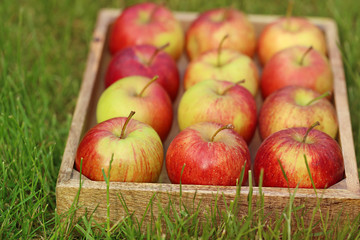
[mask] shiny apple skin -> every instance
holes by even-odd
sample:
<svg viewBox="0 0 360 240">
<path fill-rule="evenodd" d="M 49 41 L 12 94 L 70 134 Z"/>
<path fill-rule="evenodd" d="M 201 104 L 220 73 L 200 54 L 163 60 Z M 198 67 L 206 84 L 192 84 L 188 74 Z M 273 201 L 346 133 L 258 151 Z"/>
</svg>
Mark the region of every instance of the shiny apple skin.
<svg viewBox="0 0 360 240">
<path fill-rule="evenodd" d="M 173 116 L 172 103 L 170 98 L 162 86 L 154 82 L 145 90 L 142 96 L 138 95 L 151 79 L 143 76 L 130 76 L 116 82 L 109 87 L 102 93 L 98 102 L 96 110 L 97 122 L 101 122 L 116 117 L 123 117 L 128 115 L 130 111 L 135 111 L 136 113 L 133 118 L 140 121 L 148 124 L 156 130 L 162 140 L 165 141 L 171 129 Z"/>
<path fill-rule="evenodd" d="M 323 32 L 315 25 L 306 18 L 298 17 L 290 17 L 289 20 L 285 17 L 278 19 L 274 22 L 267 25 L 263 30 L 258 38 L 257 51 L 259 59 L 262 65 L 265 65 L 271 58 L 274 54 L 280 51 L 289 47 L 299 45 L 307 47 L 314 46 L 312 47 L 324 55 L 328 54 L 327 53 L 327 46 L 325 37 Z"/>
<path fill-rule="evenodd" d="M 150 3 L 140 3 L 129 7 L 124 10 L 115 21 L 112 27 L 109 42 L 109 48 L 112 55 L 113 55 L 120 50 L 126 47 L 142 44 L 148 44 L 160 47 L 168 43 L 171 45 L 164 50 L 168 53 L 176 60 L 178 60 L 182 54 L 184 46 L 184 32 L 180 23 L 174 16 L 171 11 L 164 6 L 148 2 Z"/>
<path fill-rule="evenodd" d="M 273 92 L 287 86 L 294 85 L 310 88 L 320 93 L 324 93 L 328 91 L 333 92 L 333 76 L 331 67 L 326 57 L 315 49 L 311 50 L 305 55 L 303 63 L 300 65 L 300 60 L 308 49 L 308 47 L 300 46 L 294 46 L 283 50 L 277 53 L 268 61 L 263 70 L 260 83 L 261 92 L 264 99 Z"/>
<path fill-rule="evenodd" d="M 223 47 L 232 49 L 252 57 L 254 56 L 256 45 L 256 37 L 254 27 L 245 14 L 235 9 L 227 8 L 219 8 L 215 9 L 209 10 L 200 14 L 197 19 L 194 20 L 186 33 L 185 39 L 186 43 L 185 47 L 187 55 L 190 60 L 194 59 L 206 51 L 218 48 L 220 43 L 226 34 L 229 37 L 223 42 Z"/>
<path fill-rule="evenodd" d="M 253 96 L 256 96 L 259 86 L 259 73 L 255 62 L 248 56 L 231 49 L 222 49 L 219 56 L 218 50 L 210 50 L 191 61 L 187 66 L 184 77 L 184 87 L 186 91 L 189 88 L 199 82 L 210 79 L 231 81 L 235 83 L 242 80 L 246 81 L 241 85 L 249 90 Z M 218 59 L 220 60 L 218 64 Z"/>
<path fill-rule="evenodd" d="M 230 123 L 234 125 L 234 130 L 242 136 L 247 143 L 250 143 L 255 133 L 257 122 L 257 110 L 255 99 L 249 91 L 243 87 L 227 81 L 211 80 L 205 80 L 193 86 L 184 93 L 180 101 L 178 109 L 178 122 L 180 130 L 182 130 L 196 123 L 205 121 L 216 122 L 222 124 L 226 124 Z M 231 86 L 234 86 L 224 94 L 221 93 Z"/>
<path fill-rule="evenodd" d="M 306 156 L 312 177 L 316 188 L 322 188 L 329 187 L 338 182 L 344 178 L 344 163 L 341 149 L 337 142 L 328 135 L 313 128 L 309 133 L 304 144 L 302 140 L 308 128 L 290 128 L 279 131 L 271 135 L 263 141 L 257 152 L 254 163 L 254 175 L 256 184 L 259 184 L 259 179 L 262 168 L 264 172 L 262 186 L 267 187 L 288 187 L 292 188 L 296 187 L 299 182 L 299 188 L 312 188 L 312 184 L 305 163 L 304 154 Z M 288 184 L 283 174 L 278 160 L 280 161 L 283 168 L 289 181 Z"/>
<path fill-rule="evenodd" d="M 114 55 L 107 69 L 105 80 L 105 86 L 106 88 L 118 80 L 128 76 L 138 75 L 153 78 L 154 76 L 158 76 L 157 82 L 166 90 L 173 102 L 176 98 L 179 87 L 179 72 L 175 61 L 171 57 L 170 55 L 163 51 L 160 51 L 149 65 L 149 62 L 157 48 L 151 45 L 135 45 L 137 46 L 128 47 L 123 49 Z"/>
<path fill-rule="evenodd" d="M 223 125 L 209 122 L 202 122 L 189 127 L 182 131 L 174 138 L 169 147 L 166 154 L 166 166 L 168 175 L 171 182 L 176 184 L 180 183 L 180 178 L 182 184 L 215 185 L 234 186 L 239 178 L 243 167 L 245 172 L 243 183 L 247 183 L 248 173 L 250 166 L 250 153 L 247 145 L 241 136 L 231 129 L 222 130 L 218 134 L 211 143 L 211 136 Z M 184 170 L 182 171 L 184 165 Z"/>
<path fill-rule="evenodd" d="M 163 145 L 156 131 L 148 125 L 136 120 L 131 119 L 127 125 L 124 138 L 120 138 L 121 131 L 127 117 L 121 117 L 119 118 L 114 118 L 96 125 L 85 134 L 77 149 L 75 164 L 75 168 L 80 171 L 81 158 L 83 159 L 82 166 L 82 174 L 88 178 L 95 181 L 104 181 L 102 170 L 103 168 L 106 175 L 110 165 L 110 161 L 113 157 L 110 174 L 110 181 L 131 182 L 156 182 L 160 176 L 163 160 Z"/>
<path fill-rule="evenodd" d="M 288 86 L 272 93 L 264 102 L 260 110 L 258 122 L 260 136 L 263 140 L 273 133 L 287 128 L 298 127 L 308 127 L 317 121 L 321 124 L 316 129 L 326 133 L 333 138 L 336 138 L 338 131 L 338 123 L 336 111 L 331 102 L 326 98 L 320 99 L 307 106 L 305 105 L 315 98 L 320 96 L 320 94 L 311 89 L 297 86 Z"/>
</svg>

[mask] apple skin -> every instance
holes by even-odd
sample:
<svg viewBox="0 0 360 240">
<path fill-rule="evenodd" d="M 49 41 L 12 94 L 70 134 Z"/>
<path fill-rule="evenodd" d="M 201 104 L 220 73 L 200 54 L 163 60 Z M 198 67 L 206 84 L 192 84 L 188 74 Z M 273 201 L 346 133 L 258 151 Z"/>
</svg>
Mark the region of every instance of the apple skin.
<svg viewBox="0 0 360 240">
<path fill-rule="evenodd" d="M 77 149 L 75 164 L 75 168 L 80 171 L 81 158 L 83 158 L 82 169 L 82 174 L 91 180 L 100 181 L 105 181 L 101 169 L 103 168 L 107 176 L 111 158 L 113 157 L 113 161 L 111 165 L 110 177 L 110 181 L 131 182 L 156 182 L 160 175 L 164 156 L 162 143 L 156 131 L 148 125 L 139 121 L 131 119 L 127 125 L 124 138 L 120 138 L 122 128 L 127 118 L 125 116 L 108 120 L 96 125 L 85 134 Z"/>
<path fill-rule="evenodd" d="M 251 58 L 234 50 L 228 49 L 221 49 L 220 56 L 220 66 L 218 66 L 218 51 L 216 50 L 211 50 L 201 55 L 189 63 L 185 72 L 184 79 L 184 88 L 186 90 L 197 83 L 204 80 L 211 79 L 224 80 L 232 82 L 237 82 L 245 79 L 245 82 L 241 85 L 251 92 L 254 97 L 257 92 L 259 84 L 259 74 L 255 63 Z"/>
<path fill-rule="evenodd" d="M 242 168 L 245 167 L 243 183 L 247 183 L 248 173 L 250 166 L 250 153 L 247 145 L 241 136 L 231 129 L 226 129 L 219 132 L 215 137 L 213 142 L 211 142 L 212 135 L 223 125 L 210 122 L 202 122 L 191 126 L 182 131 L 174 138 L 169 147 L 166 154 L 166 168 L 170 181 L 177 184 L 181 182 L 183 184 L 214 185 L 236 185 L 236 180 L 240 178 Z M 182 175 L 181 174 L 184 164 L 185 166 Z"/>
<path fill-rule="evenodd" d="M 254 54 L 256 46 L 256 37 L 254 28 L 250 21 L 247 19 L 246 15 L 235 9 L 227 8 L 221 8 L 217 9 L 213 9 L 202 13 L 192 23 L 186 33 L 185 39 L 187 56 L 191 60 L 197 57 L 208 50 L 217 49 L 225 35 L 229 36 L 223 44 L 224 48 L 230 48 L 252 57 Z"/>
<path fill-rule="evenodd" d="M 317 121 L 321 124 L 317 128 L 317 129 L 326 133 L 333 138 L 337 137 L 338 127 L 338 123 L 335 109 L 328 99 L 324 98 L 318 100 L 307 106 L 304 106 L 313 99 L 321 95 L 320 94 L 311 89 L 297 86 L 288 86 L 276 91 L 265 100 L 260 110 L 259 117 L 259 130 L 261 138 L 264 139 L 273 133 L 287 128 L 298 127 L 306 127 Z"/>
<path fill-rule="evenodd" d="M 111 33 L 109 41 L 109 46 L 111 54 L 114 54 L 118 51 L 126 47 L 142 44 L 148 44 L 160 47 L 167 43 L 171 44 L 164 50 L 168 53 L 176 60 L 181 56 L 184 46 L 184 32 L 179 21 L 173 16 L 172 12 L 163 6 L 152 3 L 139 3 L 125 9 L 116 20 L 111 30 Z"/>
<path fill-rule="evenodd" d="M 305 56 L 304 59 L 303 64 L 300 64 L 300 60 L 308 48 L 303 46 L 294 46 L 283 50 L 277 53 L 268 61 L 263 70 L 260 83 L 263 98 L 265 98 L 275 91 L 286 86 L 295 85 L 310 88 L 320 93 L 324 93 L 333 90 L 333 76 L 330 64 L 326 58 L 315 49 L 310 50 Z"/>
<path fill-rule="evenodd" d="M 288 25 L 288 19 L 285 17 L 279 19 L 276 21 L 267 25 L 263 30 L 260 35 L 258 40 L 257 51 L 261 64 L 265 65 L 275 53 L 286 48 L 297 45 L 301 45 L 307 47 L 311 46 L 318 51 L 326 56 L 327 50 L 325 37 L 322 31 L 315 25 L 305 18 L 295 17 L 290 17 Z"/>
<path fill-rule="evenodd" d="M 157 51 L 157 48 L 151 45 L 137 45 L 135 46 L 125 48 L 115 54 L 108 67 L 105 78 L 105 86 L 106 88 L 118 80 L 128 76 L 139 75 L 151 78 L 156 75 L 158 75 L 157 83 L 164 87 L 173 102 L 177 95 L 179 87 L 179 72 L 176 63 L 169 54 L 160 50 L 149 65 L 149 61 L 154 53 Z"/>
<path fill-rule="evenodd" d="M 101 95 L 97 105 L 97 121 L 100 122 L 116 117 L 122 117 L 127 116 L 130 111 L 135 111 L 136 113 L 133 118 L 140 121 L 148 124 L 156 130 L 162 140 L 165 140 L 171 128 L 173 116 L 172 103 L 167 93 L 158 83 L 154 82 L 145 90 L 142 96 L 138 96 L 147 83 L 150 81 L 150 78 L 139 76 L 129 76 L 131 77 L 126 77 L 116 82 L 106 89 Z"/>
<path fill-rule="evenodd" d="M 205 80 L 188 89 L 183 95 L 180 101 L 178 109 L 178 122 L 180 130 L 182 130 L 196 123 L 204 121 L 215 122 L 222 124 L 230 123 L 234 126 L 234 130 L 242 136 L 248 144 L 251 140 L 256 130 L 257 118 L 255 99 L 248 90 L 241 86 L 237 85 L 233 87 L 223 95 L 221 95 L 222 92 L 233 84 L 232 82 L 215 80 Z"/>
<path fill-rule="evenodd" d="M 313 188 L 309 177 L 304 158 L 305 153 L 310 171 L 316 188 L 322 188 L 329 187 L 344 178 L 344 165 L 341 148 L 335 140 L 326 134 L 316 129 L 312 129 L 307 136 L 305 144 L 301 142 L 308 129 L 304 127 L 302 128 L 290 128 L 279 131 L 266 138 L 259 148 L 256 155 L 254 163 L 254 175 L 256 183 L 258 186 L 261 169 L 264 169 L 263 181 L 262 185 L 265 187 L 288 187 L 288 185 L 283 174 L 278 160 L 280 161 L 283 168 L 289 181 L 289 188 L 294 188 L 300 181 L 299 188 Z"/>
</svg>

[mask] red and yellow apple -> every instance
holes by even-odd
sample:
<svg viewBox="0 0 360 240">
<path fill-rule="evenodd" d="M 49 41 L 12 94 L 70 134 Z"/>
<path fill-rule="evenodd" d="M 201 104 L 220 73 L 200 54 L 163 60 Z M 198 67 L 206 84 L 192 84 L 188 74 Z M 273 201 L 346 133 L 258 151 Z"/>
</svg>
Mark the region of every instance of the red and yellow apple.
<svg viewBox="0 0 360 240">
<path fill-rule="evenodd" d="M 142 44 L 148 44 L 160 47 L 167 43 L 171 44 L 164 50 L 168 53 L 176 60 L 181 56 L 184 45 L 184 33 L 180 22 L 173 16 L 172 12 L 165 7 L 154 3 L 139 3 L 125 9 L 115 21 L 112 28 L 109 43 L 110 53 L 113 54 L 126 47 Z"/>
<path fill-rule="evenodd" d="M 275 54 L 266 64 L 262 72 L 260 85 L 263 98 L 265 98 L 275 91 L 286 86 L 295 85 L 310 88 L 320 93 L 324 93 L 333 90 L 333 76 L 331 67 L 326 57 L 314 49 L 302 46 L 294 46 L 283 50 Z"/>
<path fill-rule="evenodd" d="M 290 128 L 279 131 L 266 138 L 259 148 L 254 161 L 254 175 L 256 184 L 259 184 L 259 180 L 262 168 L 263 170 L 263 180 L 262 185 L 265 187 L 288 187 L 293 188 L 298 185 L 301 188 L 313 188 L 305 161 L 306 157 L 310 172 L 316 188 L 322 188 L 329 187 L 344 178 L 344 163 L 341 149 L 336 141 L 324 132 L 310 128 L 302 127 L 300 128 Z M 288 180 L 287 181 L 282 171 L 282 167 Z"/>
<path fill-rule="evenodd" d="M 103 168 L 107 178 L 111 161 L 110 181 L 133 182 L 156 182 L 161 172 L 164 156 L 162 143 L 156 131 L 148 125 L 136 120 L 130 120 L 131 116 L 129 118 L 123 117 L 115 118 L 99 123 L 88 131 L 84 136 L 77 149 L 75 164 L 75 168 L 79 171 L 81 170 L 83 175 L 92 180 L 99 181 L 104 181 L 102 170 Z"/>
<path fill-rule="evenodd" d="M 311 89 L 297 86 L 289 86 L 276 91 L 270 95 L 264 102 L 260 110 L 259 117 L 259 130 L 261 138 L 265 139 L 273 133 L 287 128 L 298 127 L 306 127 L 317 121 L 321 124 L 317 129 L 326 133 L 333 138 L 337 137 L 338 128 L 338 124 L 336 112 L 334 107 L 329 100 L 325 97 L 326 93 L 323 96 Z"/>
<path fill-rule="evenodd" d="M 250 166 L 250 153 L 247 144 L 239 134 L 232 130 L 230 125 L 224 127 L 221 124 L 209 122 L 202 122 L 191 126 L 183 130 L 174 138 L 169 147 L 166 154 L 166 169 L 171 183 L 193 184 L 206 185 L 236 185 L 239 178 L 240 178 L 243 167 L 245 172 L 243 183 L 247 183 L 248 173 Z"/>
<path fill-rule="evenodd" d="M 216 50 L 211 50 L 203 54 L 190 62 L 187 67 L 184 77 L 184 86 L 185 90 L 189 89 L 192 86 L 201 81 L 211 79 L 224 80 L 232 82 L 236 82 L 245 79 L 245 81 L 242 86 L 249 90 L 254 97 L 257 93 L 259 82 L 259 74 L 256 65 L 252 59 L 246 55 L 230 49 Z M 225 43 L 228 39 L 223 42 Z"/>
<path fill-rule="evenodd" d="M 168 53 L 164 52 L 161 48 L 157 48 L 151 45 L 137 45 L 135 46 L 127 47 L 115 54 L 110 63 L 107 70 L 105 80 L 105 87 L 109 86 L 120 79 L 128 76 L 139 75 L 151 78 L 156 75 L 160 77 L 156 80 L 167 92 L 172 100 L 176 98 L 179 86 L 179 72 L 176 63 Z"/>
<path fill-rule="evenodd" d="M 264 65 L 269 61 L 274 54 L 286 48 L 293 46 L 299 45 L 304 46 L 307 48 L 311 46 L 318 51 L 324 55 L 326 55 L 327 51 L 327 47 L 325 37 L 321 29 L 305 18 L 297 17 L 283 17 L 274 22 L 267 25 L 263 30 L 260 35 L 258 40 L 257 51 L 260 62 Z"/>
<path fill-rule="evenodd" d="M 173 116 L 172 105 L 170 98 L 162 86 L 155 82 L 156 78 L 151 79 L 143 76 L 129 76 L 131 77 L 126 77 L 114 83 L 103 92 L 98 102 L 96 112 L 98 123 L 115 117 L 122 117 L 127 115 L 131 110 L 136 111 L 135 119 L 148 124 L 156 130 L 162 140 L 165 140 L 171 128 Z"/>
<path fill-rule="evenodd" d="M 205 80 L 188 89 L 183 95 L 180 101 L 178 109 L 178 122 L 180 130 L 182 130 L 196 123 L 205 121 L 218 123 L 223 125 L 229 123 L 234 126 L 234 130 L 242 136 L 247 143 L 250 142 L 255 132 L 257 120 L 256 105 L 255 100 L 251 93 L 246 89 L 238 84 L 226 81 L 212 80 Z"/>
<path fill-rule="evenodd" d="M 246 15 L 236 9 L 228 8 L 220 8 L 218 9 L 214 9 L 201 13 L 192 23 L 186 33 L 186 52 L 190 60 L 194 59 L 206 51 L 218 48 L 219 44 L 225 35 L 229 35 L 229 39 L 224 44 L 224 48 L 230 48 L 252 57 L 254 54 L 256 46 L 256 38 L 254 28 L 250 21 L 247 19 Z"/>
</svg>

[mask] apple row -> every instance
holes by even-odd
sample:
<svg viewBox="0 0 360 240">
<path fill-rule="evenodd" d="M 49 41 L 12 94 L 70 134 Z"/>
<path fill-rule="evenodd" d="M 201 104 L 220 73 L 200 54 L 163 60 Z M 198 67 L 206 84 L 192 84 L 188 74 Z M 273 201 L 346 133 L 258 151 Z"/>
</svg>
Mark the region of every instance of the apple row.
<svg viewBox="0 0 360 240">
<path fill-rule="evenodd" d="M 181 131 L 172 141 L 166 153 L 166 169 L 171 183 L 197 184 L 218 185 L 236 185 L 242 169 L 245 173 L 243 183 L 247 182 L 247 175 L 251 162 L 248 146 L 258 125 L 260 136 L 264 140 L 257 152 L 253 168 L 256 184 L 263 173 L 263 186 L 284 187 L 294 187 L 300 182 L 300 187 L 312 187 L 309 170 L 317 188 L 327 187 L 341 180 L 345 176 L 341 149 L 335 139 L 338 129 L 335 109 L 329 100 L 332 89 L 332 74 L 326 55 L 326 42 L 320 30 L 309 22 L 300 18 L 282 19 L 265 27 L 257 44 L 253 27 L 242 12 L 232 9 L 215 9 L 201 14 L 191 25 L 184 39 L 181 25 L 165 7 L 151 3 L 142 3 L 125 9 L 114 24 L 109 44 L 110 51 L 114 54 L 105 77 L 105 90 L 99 100 L 96 113 L 98 124 L 85 135 L 78 148 L 75 166 L 79 171 L 82 162 L 82 174 L 93 180 L 104 180 L 102 169 L 108 169 L 112 158 L 110 181 L 155 182 L 160 175 L 164 152 L 162 143 L 167 137 L 173 121 L 172 101 L 177 97 L 180 81 L 176 61 L 182 53 L 184 42 L 189 62 L 183 80 L 185 92 L 181 97 L 178 109 L 178 123 Z M 258 117 L 255 97 L 260 86 L 264 101 Z M 257 46 L 259 60 L 264 66 L 259 85 L 259 72 L 253 58 Z M 302 29 L 309 29 L 310 38 Z M 303 46 L 299 46 L 298 40 L 302 41 Z M 321 123 L 312 126 L 316 121 Z"/>
</svg>

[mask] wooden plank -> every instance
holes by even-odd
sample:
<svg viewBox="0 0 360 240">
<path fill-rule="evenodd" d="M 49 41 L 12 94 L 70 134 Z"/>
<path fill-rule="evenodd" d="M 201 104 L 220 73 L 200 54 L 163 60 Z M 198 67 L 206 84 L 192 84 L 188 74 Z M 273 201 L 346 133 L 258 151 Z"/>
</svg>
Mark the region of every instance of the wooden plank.
<svg viewBox="0 0 360 240">
<path fill-rule="evenodd" d="M 146 211 L 147 205 L 156 195 L 153 205 L 153 211 L 156 217 L 159 213 L 158 202 L 165 210 L 170 198 L 176 209 L 179 209 L 179 203 L 180 189 L 179 185 L 167 184 L 161 184 L 115 183 L 117 184 L 110 183 L 110 217 L 111 221 L 115 222 L 125 215 L 124 209 L 119 199 L 120 193 L 125 200 L 127 208 L 140 220 Z M 359 195 L 351 193 L 347 190 L 334 190 L 330 189 L 318 191 L 318 198 L 312 189 L 302 189 L 302 191 L 296 193 L 296 198 L 293 206 L 301 207 L 309 212 L 303 216 L 305 221 L 311 218 L 312 210 L 319 204 L 324 215 L 329 212 L 330 220 L 336 217 L 341 213 L 340 219 L 344 219 L 348 217 L 353 218 L 357 216 L 360 211 L 360 199 Z M 235 187 L 219 187 L 201 186 L 183 185 L 181 194 L 182 198 L 182 203 L 189 209 L 200 204 L 200 218 L 204 218 L 208 208 L 214 205 L 216 197 L 218 199 L 218 209 L 225 210 L 225 198 L 227 204 L 234 200 L 236 191 Z M 105 221 L 106 217 L 106 189 L 105 184 L 98 182 L 84 181 L 80 195 L 79 202 L 82 206 L 76 214 L 77 217 L 82 216 L 86 211 L 91 212 L 96 208 L 96 219 L 101 222 Z M 289 203 L 289 193 L 287 189 L 263 188 L 264 196 L 264 212 L 272 218 L 279 215 Z M 79 181 L 75 181 L 66 186 L 59 186 L 56 191 L 59 196 L 57 208 L 60 213 L 66 211 L 73 201 L 79 188 Z M 239 216 L 246 216 L 248 207 L 247 196 L 249 192 L 249 187 L 243 187 L 240 194 L 239 210 L 240 208 Z M 252 202 L 254 209 L 256 209 L 256 202 L 259 198 L 259 189 L 255 187 L 253 194 L 254 198 Z M 315 221 L 320 220 L 320 215 L 316 214 Z M 145 219 L 150 220 L 149 214 L 147 214 Z M 318 203 L 317 199 L 322 199 Z"/>
<path fill-rule="evenodd" d="M 348 190 L 359 193 L 359 185 L 358 170 L 356 160 L 353 138 L 352 132 L 350 112 L 349 110 L 347 94 L 346 81 L 343 69 L 341 54 L 338 47 L 339 41 L 337 27 L 334 21 L 329 20 L 326 24 L 327 28 L 325 35 L 328 43 L 329 55 L 329 60 L 333 69 L 334 81 L 334 101 L 339 123 L 339 142 L 342 148 L 342 152 L 344 159 L 347 186 Z"/>
<path fill-rule="evenodd" d="M 69 133 L 58 177 L 58 182 L 67 181 L 70 179 L 73 170 L 74 162 L 74 157 L 76 154 L 77 147 L 80 141 L 81 134 L 83 131 L 89 109 L 89 104 L 93 95 L 93 91 L 94 85 L 97 81 L 98 73 L 106 38 L 109 21 L 111 21 L 112 17 L 107 11 L 101 11 L 98 17 L 97 22 L 90 45 L 90 49 L 80 90 Z"/>
<path fill-rule="evenodd" d="M 110 59 L 110 55 L 107 49 L 108 29 L 121 11 L 113 9 L 105 9 L 100 11 L 90 47 L 89 55 L 81 87 L 60 169 L 56 190 L 57 212 L 62 213 L 69 209 L 79 188 L 79 174 L 74 168 L 74 163 L 77 146 L 84 132 L 96 124 L 95 111 L 97 101 L 104 89 L 103 78 Z M 339 135 L 338 140 L 343 150 L 346 178 L 329 189 L 318 191 L 321 198 L 321 206 L 323 211 L 329 211 L 331 216 L 335 216 L 338 212 L 343 211 L 343 216 L 349 215 L 354 218 L 360 211 L 360 205 L 359 184 L 347 97 L 345 80 L 340 53 L 336 45 L 338 40 L 336 25 L 332 20 L 323 18 L 311 18 L 325 33 L 328 44 L 329 58 L 334 74 L 334 101 L 339 120 Z M 152 184 L 146 183 L 110 183 L 111 219 L 115 221 L 124 213 L 117 194 L 122 193 L 131 211 L 135 211 L 135 215 L 140 217 L 145 210 L 146 205 L 155 194 L 164 206 L 169 202 L 169 196 L 178 199 L 180 192 L 180 186 L 170 184 L 164 167 L 159 183 Z M 104 182 L 96 182 L 89 180 L 82 176 L 84 183 L 80 193 L 79 203 L 84 206 L 77 212 L 77 216 L 81 216 L 87 207 L 89 211 L 98 206 L 95 216 L 97 220 L 101 221 L 105 220 L 106 212 L 106 186 Z M 192 207 L 193 201 L 197 204 L 202 201 L 201 212 L 205 212 L 208 204 L 213 204 L 217 194 L 224 194 L 225 200 L 230 201 L 235 198 L 236 187 L 201 186 L 193 185 L 182 185 L 182 195 L 185 203 Z M 270 213 L 276 213 L 283 210 L 289 199 L 288 188 L 263 188 L 264 198 L 264 211 Z M 298 189 L 295 204 L 299 206 L 305 203 L 307 208 L 311 209 L 317 205 L 317 197 L 312 189 Z M 269 16 L 249 15 L 249 19 L 254 25 L 258 35 L 267 23 L 275 20 L 278 16 Z M 180 93 L 174 104 L 174 123 L 168 138 L 163 145 L 167 148 L 173 138 L 179 131 L 177 124 L 177 107 L 184 89 L 180 89 Z M 184 29 L 187 29 L 191 22 L 197 15 L 197 13 L 176 13 L 176 17 L 181 20 Z M 249 147 L 253 158 L 257 149 L 261 142 L 257 132 Z M 242 187 L 240 209 L 247 209 L 246 197 L 249 191 L 249 187 Z M 187 63 L 186 56 L 182 56 L 178 63 L 182 79 Z M 254 186 L 254 193 L 255 199 L 259 197 L 259 189 Z M 262 104 L 262 99 L 258 94 L 257 100 L 258 107 Z M 219 210 L 224 210 L 224 202 L 219 201 Z M 239 214 L 247 214 L 246 210 L 242 210 Z M 155 214 L 157 209 L 156 203 L 154 207 Z M 197 197 L 193 200 L 196 191 Z"/>
</svg>

